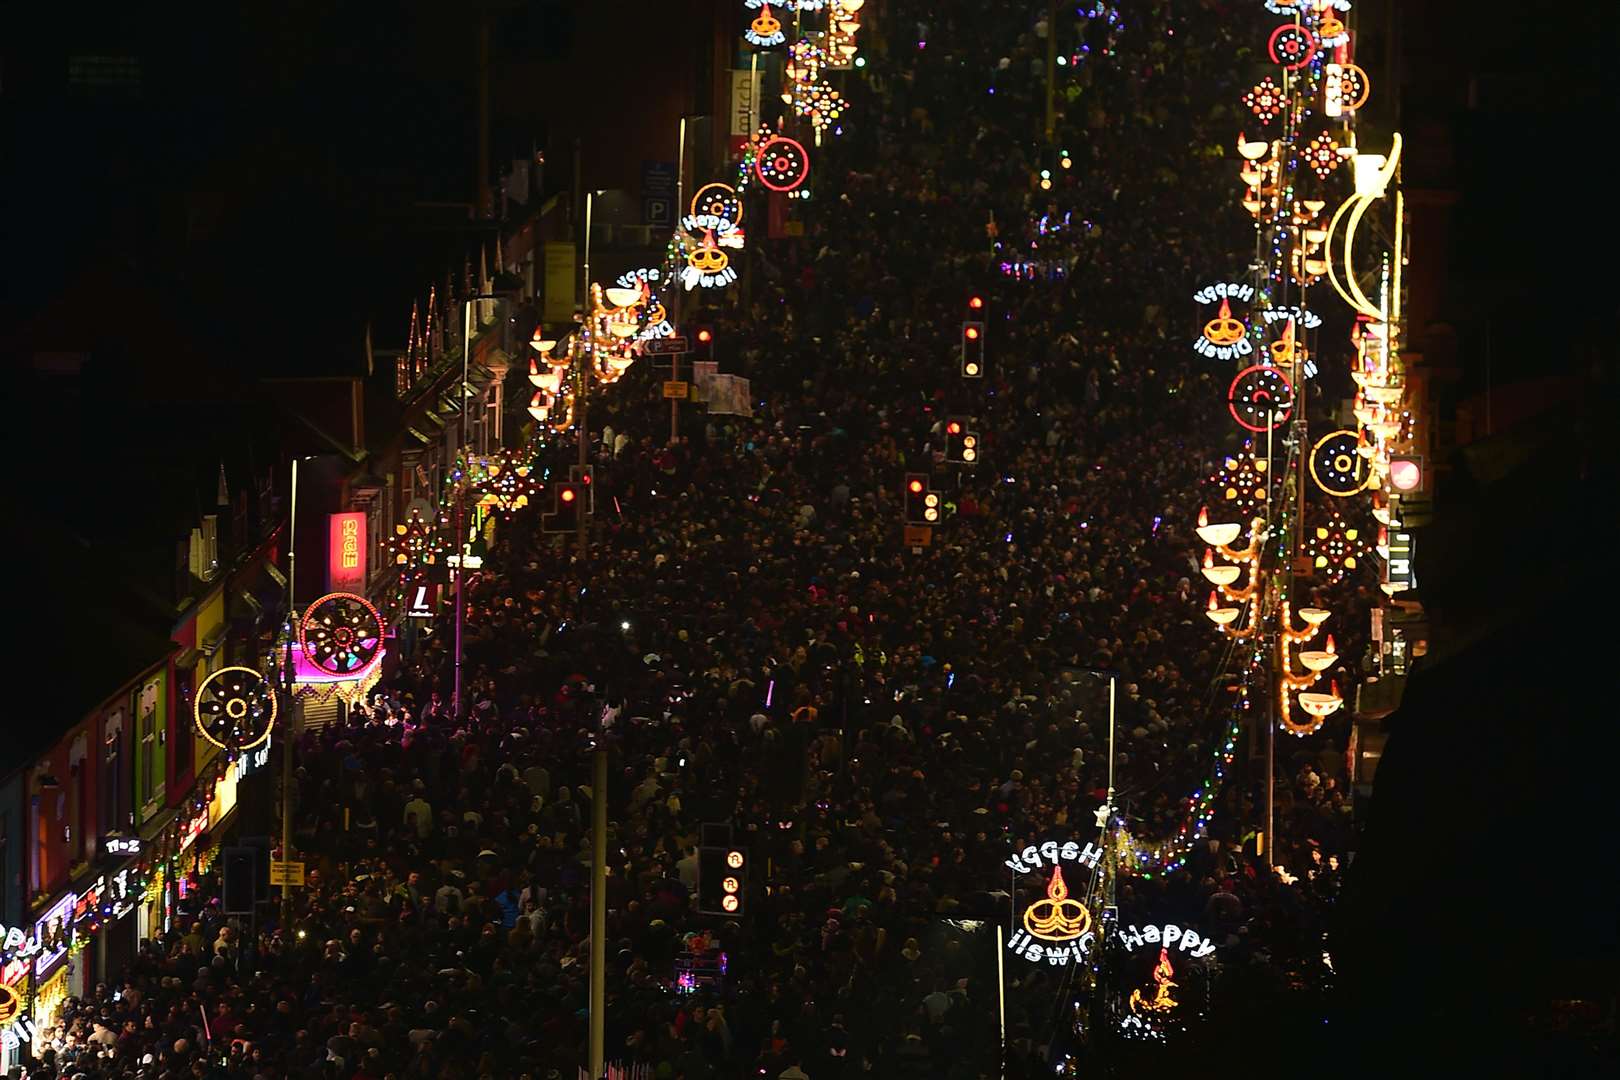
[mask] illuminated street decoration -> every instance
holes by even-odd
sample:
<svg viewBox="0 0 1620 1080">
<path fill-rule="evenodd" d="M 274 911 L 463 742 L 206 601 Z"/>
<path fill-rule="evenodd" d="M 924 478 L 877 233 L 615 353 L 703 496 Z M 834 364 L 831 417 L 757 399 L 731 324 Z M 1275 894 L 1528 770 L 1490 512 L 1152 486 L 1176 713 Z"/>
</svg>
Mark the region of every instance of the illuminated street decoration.
<svg viewBox="0 0 1620 1080">
<path fill-rule="evenodd" d="M 1294 389 L 1285 374 L 1278 368 L 1266 365 L 1254 365 L 1238 373 L 1229 386 L 1228 399 L 1229 410 L 1238 424 L 1251 432 L 1265 432 L 1287 421 L 1292 413 L 1294 402 Z"/>
<path fill-rule="evenodd" d="M 275 690 L 257 669 L 239 666 L 229 666 L 210 673 L 194 694 L 193 713 L 196 730 L 208 741 L 225 750 L 240 751 L 255 747 L 269 739 L 278 710 Z"/>
<path fill-rule="evenodd" d="M 829 0 L 829 13 L 827 23 L 827 49 L 830 67 L 847 68 L 852 64 L 858 49 L 855 38 L 861 27 L 859 12 L 866 0 Z"/>
<path fill-rule="evenodd" d="M 1251 445 L 1246 443 L 1244 449 L 1239 455 L 1226 457 L 1220 469 L 1210 478 L 1210 482 L 1219 490 L 1226 505 L 1239 514 L 1245 516 L 1251 514 L 1267 500 L 1267 460 L 1256 456 Z"/>
<path fill-rule="evenodd" d="M 1279 367 L 1290 367 L 1298 361 L 1302 361 L 1306 358 L 1307 352 L 1303 344 L 1299 342 L 1296 336 L 1295 323 L 1291 318 L 1284 322 L 1283 331 L 1278 338 L 1270 344 L 1269 349 L 1272 364 Z"/>
<path fill-rule="evenodd" d="M 1268 75 L 1244 95 L 1244 103 L 1262 124 L 1268 124 L 1273 120 L 1287 107 L 1287 97 Z"/>
<path fill-rule="evenodd" d="M 1091 928 L 1090 912 L 1080 903 L 1070 897 L 1059 865 L 1053 869 L 1045 898 L 1032 903 L 1025 911 L 1022 919 L 1025 930 L 1034 938 L 1044 942 L 1063 942 L 1078 939 Z"/>
<path fill-rule="evenodd" d="M 1255 517 L 1248 522 L 1248 542 L 1241 548 L 1232 546 L 1245 532 L 1245 525 L 1234 522 L 1211 524 L 1207 508 L 1201 508 L 1195 534 L 1210 547 L 1205 552 L 1201 574 L 1217 588 L 1210 594 L 1205 616 L 1229 637 L 1242 639 L 1251 636 L 1257 631 L 1262 597 L 1260 563 L 1261 547 L 1268 533 L 1262 518 Z M 1223 562 L 1215 563 L 1217 553 Z"/>
<path fill-rule="evenodd" d="M 1310 691 L 1322 674 L 1338 662 L 1336 648 L 1330 634 L 1323 650 L 1302 650 L 1297 653 L 1300 669 L 1294 667 L 1294 647 L 1306 644 L 1313 640 L 1330 613 L 1322 608 L 1300 608 L 1297 616 L 1306 623 L 1303 629 L 1294 629 L 1289 601 L 1283 600 L 1280 608 L 1277 641 L 1278 667 L 1278 721 L 1283 729 L 1301 737 L 1319 730 L 1325 718 L 1343 706 L 1336 683 L 1330 683 L 1332 692 L 1328 694 Z M 1295 720 L 1290 699 L 1297 691 L 1299 705 L 1309 719 Z"/>
<path fill-rule="evenodd" d="M 1247 336 L 1247 328 L 1243 322 L 1232 315 L 1229 300 L 1222 297 L 1219 311 L 1215 317 L 1205 323 L 1201 334 L 1193 343 L 1194 352 L 1211 359 L 1226 360 L 1249 355 L 1253 352 L 1253 347 Z"/>
<path fill-rule="evenodd" d="M 363 597 L 350 593 L 329 593 L 313 602 L 305 612 L 299 627 L 299 640 L 304 658 L 320 671 L 332 676 L 352 676 L 381 656 L 385 625 L 375 607 Z"/>
<path fill-rule="evenodd" d="M 394 534 L 389 540 L 390 561 L 401 569 L 401 577 L 413 577 L 425 567 L 436 565 L 448 547 L 438 532 L 436 520 L 430 521 L 420 506 L 413 505 L 406 510 L 405 522 L 395 524 Z"/>
<path fill-rule="evenodd" d="M 1115 941 L 1127 950 L 1141 949 L 1144 945 L 1158 945 L 1167 950 L 1174 944 L 1179 952 L 1185 952 L 1192 958 L 1202 958 L 1215 953 L 1215 944 L 1190 928 L 1184 929 L 1175 924 L 1165 924 L 1161 927 L 1152 925 L 1140 930 L 1134 924 L 1115 930 Z"/>
<path fill-rule="evenodd" d="M 1263 308 L 1258 314 L 1267 325 L 1285 319 L 1293 319 L 1298 325 L 1308 329 L 1315 329 L 1322 325 L 1322 318 L 1314 312 L 1296 306 Z"/>
<path fill-rule="evenodd" d="M 773 13 L 769 3 L 761 3 L 759 7 L 759 14 L 755 16 L 744 33 L 744 37 L 750 44 L 763 48 L 775 47 L 784 43 L 786 39 L 780 21 Z"/>
<path fill-rule="evenodd" d="M 1254 297 L 1254 287 L 1246 283 L 1236 282 L 1217 282 L 1202 287 L 1194 293 L 1193 298 L 1196 303 L 1206 305 L 1214 303 L 1218 300 L 1231 299 L 1248 302 Z"/>
<path fill-rule="evenodd" d="M 1345 428 L 1325 434 L 1312 448 L 1309 461 L 1310 472 L 1318 487 L 1326 494 L 1338 497 L 1351 496 L 1365 489 L 1372 480 L 1363 455 L 1358 451 L 1362 444 L 1357 432 Z"/>
<path fill-rule="evenodd" d="M 537 490 L 536 478 L 532 474 L 532 466 L 519 457 L 520 451 L 507 450 L 484 461 L 480 482 L 474 484 L 474 490 L 479 494 L 478 505 L 492 508 L 506 518 L 516 510 L 527 506 Z"/>
<path fill-rule="evenodd" d="M 1313 568 L 1321 572 L 1330 583 L 1337 583 L 1350 571 L 1356 570 L 1371 550 L 1357 528 L 1349 526 L 1338 510 L 1332 509 L 1326 524 L 1316 526 L 1308 532 L 1304 553 L 1311 560 Z"/>
<path fill-rule="evenodd" d="M 1324 115 L 1332 120 L 1354 112 L 1364 104 L 1370 94 L 1370 83 L 1364 70 L 1355 64 L 1327 63 L 1323 70 Z"/>
<path fill-rule="evenodd" d="M 1158 960 L 1152 972 L 1154 983 L 1152 998 L 1144 996 L 1140 987 L 1133 990 L 1128 1000 L 1129 1011 L 1134 1014 L 1146 1012 L 1160 1013 L 1170 1011 L 1180 1004 L 1172 997 L 1171 992 L 1177 985 L 1172 979 L 1174 969 L 1169 960 L 1167 948 L 1161 947 Z"/>
<path fill-rule="evenodd" d="M 1316 27 L 1316 33 L 1322 48 L 1334 48 L 1348 43 L 1349 39 L 1348 29 L 1343 20 L 1338 17 L 1331 5 L 1324 5 Z"/>
<path fill-rule="evenodd" d="M 744 245 L 742 233 L 730 219 L 711 214 L 693 214 L 680 219 L 683 231 L 682 245 L 688 264 L 681 271 L 681 281 L 684 289 L 723 287 L 737 281 L 738 275 L 723 247 L 740 248 Z"/>
<path fill-rule="evenodd" d="M 1305 67 L 1315 55 L 1318 46 L 1310 28 L 1285 22 L 1274 29 L 1268 43 L 1268 52 L 1272 61 L 1289 71 L 1295 71 Z"/>
<path fill-rule="evenodd" d="M 762 144 L 755 159 L 755 168 L 761 182 L 772 191 L 783 192 L 792 191 L 804 183 L 809 171 L 809 159 L 805 148 L 795 140 L 781 136 L 774 136 Z"/>
<path fill-rule="evenodd" d="M 1327 134 L 1318 134 L 1307 146 L 1305 152 L 1305 160 L 1320 179 L 1326 179 L 1338 166 L 1341 160 L 1341 147 Z"/>
<path fill-rule="evenodd" d="M 1075 841 L 1063 842 L 1047 841 L 1038 846 L 1031 845 L 1004 861 L 1004 865 L 1016 873 L 1025 874 L 1037 871 L 1046 863 L 1057 869 L 1065 862 L 1072 862 L 1095 870 L 1100 863 L 1102 851 L 1089 842 L 1082 847 Z"/>
<path fill-rule="evenodd" d="M 742 200 L 735 188 L 728 184 L 717 182 L 711 182 L 700 187 L 691 200 L 689 213 L 693 216 L 710 216 L 727 220 L 735 227 L 742 225 L 744 208 Z"/>
<path fill-rule="evenodd" d="M 822 78 L 822 70 L 829 64 L 826 51 L 806 37 L 791 47 L 791 58 L 786 68 L 788 82 L 782 97 L 797 116 L 809 119 L 815 131 L 818 145 L 823 130 L 837 122 L 842 115 L 846 103 L 839 93 Z"/>
<path fill-rule="evenodd" d="M 666 280 L 660 267 L 634 269 L 619 275 L 615 282 L 618 287 L 639 290 L 641 294 L 641 324 L 636 340 L 646 340 L 674 336 L 675 328 L 669 320 L 667 311 L 658 294 L 658 289 Z"/>
<path fill-rule="evenodd" d="M 1003 863 L 1016 874 L 1040 873 L 1047 864 L 1052 868 L 1042 897 L 1031 903 L 1023 913 L 1020 928 L 1013 933 L 1006 946 L 1009 951 L 1033 963 L 1066 966 L 1072 961 L 1077 964 L 1090 952 L 1095 940 L 1090 911 L 1070 894 L 1063 872 L 1065 862 L 1096 871 L 1103 852 L 1092 843 L 1047 841 L 1037 846 L 1032 844 Z"/>
</svg>

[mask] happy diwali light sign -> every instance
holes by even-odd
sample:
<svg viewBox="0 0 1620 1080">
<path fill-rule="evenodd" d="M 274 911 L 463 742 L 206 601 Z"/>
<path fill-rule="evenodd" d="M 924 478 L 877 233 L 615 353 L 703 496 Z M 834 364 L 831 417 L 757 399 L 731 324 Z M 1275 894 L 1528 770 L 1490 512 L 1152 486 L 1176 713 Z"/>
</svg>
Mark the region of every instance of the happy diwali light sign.
<svg viewBox="0 0 1620 1080">
<path fill-rule="evenodd" d="M 1049 863 L 1052 869 L 1043 897 L 1031 903 L 1023 912 L 1021 928 L 1016 930 L 1007 943 L 1007 950 L 1033 963 L 1045 962 L 1053 966 L 1067 966 L 1071 959 L 1078 964 L 1089 953 L 1095 941 L 1091 913 L 1081 902 L 1072 897 L 1063 873 L 1063 863 L 1069 863 L 1095 870 L 1101 859 L 1102 851 L 1089 842 L 1083 847 L 1072 841 L 1061 843 L 1048 841 L 1038 846 L 1032 845 L 1005 861 L 1006 866 L 1018 873 L 1035 873 Z"/>
</svg>

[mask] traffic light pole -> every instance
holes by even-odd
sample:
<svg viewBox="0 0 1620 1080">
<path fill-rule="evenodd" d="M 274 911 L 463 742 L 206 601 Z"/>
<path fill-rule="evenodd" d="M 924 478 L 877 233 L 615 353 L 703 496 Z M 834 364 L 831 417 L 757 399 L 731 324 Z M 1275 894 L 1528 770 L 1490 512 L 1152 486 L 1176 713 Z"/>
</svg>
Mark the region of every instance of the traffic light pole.
<svg viewBox="0 0 1620 1080">
<path fill-rule="evenodd" d="M 599 746 L 593 751 L 592 810 L 592 864 L 589 960 L 590 964 L 589 1035 L 589 1078 L 599 1080 L 604 1074 L 605 1036 L 605 945 L 606 931 L 607 787 L 607 751 Z"/>
</svg>

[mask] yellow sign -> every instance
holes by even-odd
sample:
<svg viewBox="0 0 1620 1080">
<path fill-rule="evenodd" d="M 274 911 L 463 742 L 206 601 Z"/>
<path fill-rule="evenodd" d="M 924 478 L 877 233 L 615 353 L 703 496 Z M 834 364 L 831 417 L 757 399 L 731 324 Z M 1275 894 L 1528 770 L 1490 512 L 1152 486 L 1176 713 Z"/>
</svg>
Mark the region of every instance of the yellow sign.
<svg viewBox="0 0 1620 1080">
<path fill-rule="evenodd" d="M 904 545 L 912 547 L 926 547 L 931 545 L 931 527 L 925 526 L 906 525 L 904 531 Z"/>
<path fill-rule="evenodd" d="M 305 885 L 305 863 L 301 861 L 292 861 L 272 860 L 270 864 L 270 870 L 269 881 L 272 886 L 297 886 L 301 887 Z"/>
<path fill-rule="evenodd" d="M 0 984 L 0 1026 L 8 1025 L 19 1015 L 22 1009 L 22 1000 L 11 986 Z"/>
<path fill-rule="evenodd" d="M 1062 942 L 1077 939 L 1089 930 L 1091 923 L 1090 913 L 1081 903 L 1070 898 L 1060 867 L 1055 867 L 1047 891 L 1047 897 L 1032 904 L 1024 911 L 1023 922 L 1026 931 L 1034 938 L 1044 941 Z"/>
<path fill-rule="evenodd" d="M 662 396 L 667 399 L 678 399 L 683 400 L 688 397 L 688 388 L 690 384 L 684 381 L 666 381 L 662 383 L 663 389 Z"/>
</svg>

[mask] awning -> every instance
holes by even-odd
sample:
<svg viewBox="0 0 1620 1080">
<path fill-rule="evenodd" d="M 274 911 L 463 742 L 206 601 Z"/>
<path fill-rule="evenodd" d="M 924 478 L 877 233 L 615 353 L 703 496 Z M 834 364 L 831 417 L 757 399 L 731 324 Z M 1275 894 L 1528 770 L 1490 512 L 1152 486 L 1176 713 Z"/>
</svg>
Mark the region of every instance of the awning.
<svg viewBox="0 0 1620 1080">
<path fill-rule="evenodd" d="M 431 445 L 434 440 L 415 427 L 408 426 L 406 430 L 413 437 L 421 443 L 425 445 Z"/>
</svg>

